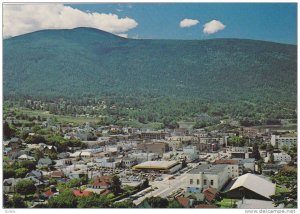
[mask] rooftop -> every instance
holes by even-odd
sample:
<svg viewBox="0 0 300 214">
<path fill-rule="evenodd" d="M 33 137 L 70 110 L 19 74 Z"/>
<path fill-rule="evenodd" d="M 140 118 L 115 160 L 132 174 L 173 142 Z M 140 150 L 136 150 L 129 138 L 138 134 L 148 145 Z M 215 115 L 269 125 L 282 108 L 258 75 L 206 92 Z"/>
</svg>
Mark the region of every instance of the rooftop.
<svg viewBox="0 0 300 214">
<path fill-rule="evenodd" d="M 234 179 L 226 188 L 225 191 L 230 191 L 240 187 L 243 187 L 248 189 L 264 197 L 269 199 L 271 195 L 274 195 L 275 193 L 275 189 L 276 185 L 269 181 L 259 176 L 252 174 L 248 173 Z"/>
<path fill-rule="evenodd" d="M 228 159 L 223 159 L 221 160 L 217 160 L 216 159 L 215 164 L 228 164 L 233 165 L 238 164 L 238 160 Z"/>
<path fill-rule="evenodd" d="M 189 172 L 187 173 L 190 174 L 198 174 L 202 172 L 205 174 L 217 174 L 225 170 L 225 167 L 227 170 L 227 166 L 226 164 L 214 165 L 207 164 L 203 165 L 200 165 L 193 169 Z"/>
<path fill-rule="evenodd" d="M 136 169 L 139 168 L 156 168 L 167 169 L 172 167 L 178 164 L 178 162 L 176 161 L 146 161 L 148 162 L 144 162 L 133 167 Z"/>
</svg>

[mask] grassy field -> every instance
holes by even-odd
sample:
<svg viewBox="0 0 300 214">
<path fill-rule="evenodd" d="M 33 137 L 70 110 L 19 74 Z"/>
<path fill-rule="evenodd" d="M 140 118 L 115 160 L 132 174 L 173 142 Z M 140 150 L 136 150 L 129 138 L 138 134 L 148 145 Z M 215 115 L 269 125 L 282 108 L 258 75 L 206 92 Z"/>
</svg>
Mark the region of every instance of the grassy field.
<svg viewBox="0 0 300 214">
<path fill-rule="evenodd" d="M 48 111 L 35 110 L 31 110 L 26 108 L 14 108 L 14 112 L 15 111 L 19 113 L 27 114 L 29 116 L 35 116 L 35 117 L 39 116 L 43 118 L 50 118 L 54 121 L 61 124 L 74 123 L 72 124 L 79 125 L 87 123 L 85 122 L 95 123 L 99 122 L 101 118 L 97 117 L 92 117 L 82 116 L 74 117 L 76 116 L 58 115 L 52 114 Z M 127 124 L 132 127 L 139 128 L 162 129 L 161 128 L 163 124 L 161 123 L 156 122 L 145 124 L 140 123 L 136 120 L 131 120 L 133 121 L 123 121 L 125 125 L 126 124 Z M 25 122 L 27 121 L 22 121 Z"/>
<path fill-rule="evenodd" d="M 218 202 L 217 201 L 217 205 L 221 206 L 219 207 L 222 208 L 233 208 L 234 204 L 239 200 L 231 199 L 224 198 L 222 201 Z"/>
<path fill-rule="evenodd" d="M 34 116 L 36 117 L 38 116 L 47 118 L 51 118 L 59 123 L 65 123 L 82 124 L 89 122 L 94 123 L 99 122 L 100 119 L 95 117 L 79 117 L 60 115 L 55 115 L 48 112 L 50 111 L 32 110 L 31 110 L 23 108 L 20 108 L 16 109 L 18 112 L 26 114 L 30 116 Z"/>
</svg>

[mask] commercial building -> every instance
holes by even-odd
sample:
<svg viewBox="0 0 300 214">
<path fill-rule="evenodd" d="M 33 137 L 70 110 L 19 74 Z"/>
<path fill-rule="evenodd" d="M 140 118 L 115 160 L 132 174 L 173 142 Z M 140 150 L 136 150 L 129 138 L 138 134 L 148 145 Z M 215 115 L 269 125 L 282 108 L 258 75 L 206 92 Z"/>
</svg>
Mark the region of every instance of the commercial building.
<svg viewBox="0 0 300 214">
<path fill-rule="evenodd" d="M 271 144 L 275 147 L 280 148 L 285 145 L 286 146 L 291 147 L 289 146 L 293 145 L 297 144 L 297 137 L 284 136 L 276 135 L 272 135 L 271 138 Z"/>
<path fill-rule="evenodd" d="M 155 139 L 159 140 L 161 139 L 165 139 L 165 138 L 167 134 L 168 133 L 157 131 L 148 131 L 146 132 L 141 132 L 141 139 Z"/>
<path fill-rule="evenodd" d="M 250 152 L 248 147 L 230 147 L 226 149 L 226 153 L 228 153 L 229 154 L 231 158 L 241 158 L 243 159 L 252 158 L 252 152 Z"/>
<path fill-rule="evenodd" d="M 291 156 L 285 153 L 273 153 L 275 163 L 276 162 L 283 162 L 281 161 L 286 162 L 290 162 L 291 160 Z"/>
<path fill-rule="evenodd" d="M 138 164 L 139 163 L 145 162 L 147 161 L 151 161 L 155 160 L 159 158 L 158 154 L 154 153 L 130 153 L 132 154 L 128 154 L 128 158 L 131 158 L 136 160 Z"/>
<path fill-rule="evenodd" d="M 222 160 L 217 160 L 216 159 L 215 164 L 223 164 L 227 165 L 228 173 L 229 177 L 231 178 L 235 178 L 239 176 L 242 173 L 242 169 L 241 168 L 238 160 L 226 159 Z"/>
<path fill-rule="evenodd" d="M 124 167 L 129 168 L 137 164 L 137 160 L 134 158 L 125 157 L 124 159 L 123 157 L 122 164 L 120 164 Z"/>
<path fill-rule="evenodd" d="M 176 161 L 149 161 L 133 166 L 133 169 L 138 171 L 151 172 L 169 173 L 173 173 L 181 169 L 182 168 L 182 164 L 180 162 Z"/>
<path fill-rule="evenodd" d="M 216 189 L 220 191 L 225 184 L 229 179 L 228 170 L 228 166 L 224 164 L 220 165 L 216 165 L 206 164 L 204 165 L 200 165 L 188 172 L 186 182 L 187 180 L 187 192 L 202 192 L 203 188 L 211 187 Z"/>
<path fill-rule="evenodd" d="M 157 153 L 161 158 L 165 152 L 169 150 L 168 144 L 164 142 L 147 142 L 143 143 L 137 144 L 137 148 L 138 150 L 142 150 L 145 153 Z"/>
</svg>

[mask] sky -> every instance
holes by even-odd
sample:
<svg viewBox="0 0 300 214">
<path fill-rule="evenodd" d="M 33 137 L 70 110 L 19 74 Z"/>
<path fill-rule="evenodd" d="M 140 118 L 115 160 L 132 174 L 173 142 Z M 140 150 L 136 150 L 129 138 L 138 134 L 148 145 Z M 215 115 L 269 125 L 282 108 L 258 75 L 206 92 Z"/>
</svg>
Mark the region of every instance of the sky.
<svg viewBox="0 0 300 214">
<path fill-rule="evenodd" d="M 187 40 L 221 38 L 237 38 L 261 40 L 292 44 L 297 44 L 297 3 L 184 3 L 130 3 L 132 4 L 118 3 L 76 4 L 61 4 L 53 3 L 51 4 L 19 5 L 4 5 L 3 10 L 3 34 L 4 38 L 15 36 L 39 30 L 48 29 L 68 29 L 78 27 L 92 27 L 107 31 L 123 37 L 139 39 L 182 39 Z"/>
</svg>

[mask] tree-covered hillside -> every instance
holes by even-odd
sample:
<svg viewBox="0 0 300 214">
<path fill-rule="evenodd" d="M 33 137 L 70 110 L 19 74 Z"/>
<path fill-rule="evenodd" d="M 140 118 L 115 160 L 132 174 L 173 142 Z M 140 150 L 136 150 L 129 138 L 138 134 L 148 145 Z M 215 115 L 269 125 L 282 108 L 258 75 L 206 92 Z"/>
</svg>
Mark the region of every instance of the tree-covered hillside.
<svg viewBox="0 0 300 214">
<path fill-rule="evenodd" d="M 118 96 L 129 97 L 170 98 L 184 100 L 200 100 L 205 102 L 226 103 L 227 108 L 240 103 L 247 103 L 250 107 L 259 103 L 259 108 L 264 109 L 264 104 L 271 109 L 275 105 L 280 104 L 280 110 L 294 111 L 296 107 L 297 87 L 297 46 L 260 41 L 235 39 L 220 39 L 187 41 L 183 40 L 138 40 L 122 38 L 99 30 L 88 28 L 77 28 L 72 30 L 44 30 L 4 40 L 3 46 L 4 50 L 4 98 L 26 96 L 48 99 L 60 97 L 77 99 L 86 98 L 114 97 Z"/>
<path fill-rule="evenodd" d="M 79 28 L 71 30 L 45 30 L 4 40 L 4 95 L 15 94 L 37 96 L 79 96 L 90 95 L 97 96 L 109 93 L 125 95 L 146 94 L 158 95 L 191 96 L 201 98 L 208 98 L 216 100 L 238 97 L 267 96 L 277 96 L 279 100 L 288 98 L 295 99 L 296 91 L 296 46 L 287 45 L 258 41 L 230 39 L 219 39 L 199 41 L 153 40 L 135 40 L 121 38 L 98 30 L 86 28 Z"/>
</svg>

